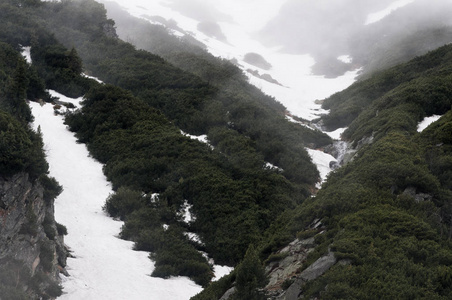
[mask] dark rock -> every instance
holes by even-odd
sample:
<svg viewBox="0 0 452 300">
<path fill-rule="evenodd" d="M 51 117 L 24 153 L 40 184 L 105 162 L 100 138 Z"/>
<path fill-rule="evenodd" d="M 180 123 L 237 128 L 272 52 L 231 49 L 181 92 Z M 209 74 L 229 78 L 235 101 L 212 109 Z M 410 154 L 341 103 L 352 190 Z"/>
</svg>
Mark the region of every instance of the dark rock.
<svg viewBox="0 0 452 300">
<path fill-rule="evenodd" d="M 417 191 L 416 187 L 410 186 L 405 189 L 403 193 L 405 195 L 407 195 L 413 198 L 416 202 L 431 201 L 433 198 L 433 196 L 429 194 L 423 193 L 417 193 Z"/>
<path fill-rule="evenodd" d="M 255 66 L 264 70 L 269 70 L 273 67 L 272 66 L 269 62 L 265 60 L 266 59 L 259 54 L 255 53 L 246 53 L 244 57 L 244 61 L 251 65 Z"/>
<path fill-rule="evenodd" d="M 339 163 L 336 161 L 330 161 L 329 165 L 330 169 L 334 170 L 340 167 Z"/>
<path fill-rule="evenodd" d="M 44 189 L 38 181 L 31 181 L 26 173 L 19 173 L 7 178 L 0 177 L 0 201 L 3 205 L 0 209 L 0 269 L 6 270 L 12 266 L 20 265 L 26 269 L 31 277 L 38 273 L 48 279 L 37 288 L 31 289 L 29 282 L 22 282 L 18 279 L 16 288 L 25 291 L 32 299 L 39 298 L 41 293 L 51 282 L 58 283 L 59 277 L 58 262 L 63 268 L 66 264 L 66 251 L 64 246 L 63 237 L 53 237 L 53 240 L 48 237 L 44 228 L 44 222 L 47 227 L 47 233 L 53 226 L 53 231 L 57 232 L 53 214 L 54 210 L 53 201 L 44 201 Z M 44 248 L 54 254 L 53 258 L 44 265 L 41 252 Z"/>
</svg>

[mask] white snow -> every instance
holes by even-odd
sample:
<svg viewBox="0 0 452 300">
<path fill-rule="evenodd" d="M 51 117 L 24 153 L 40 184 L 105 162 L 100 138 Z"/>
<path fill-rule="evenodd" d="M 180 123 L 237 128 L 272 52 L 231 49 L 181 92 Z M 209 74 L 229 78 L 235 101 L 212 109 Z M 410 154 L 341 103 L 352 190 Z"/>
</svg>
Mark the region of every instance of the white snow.
<svg viewBox="0 0 452 300">
<path fill-rule="evenodd" d="M 82 73 L 82 76 L 92 79 L 98 82 L 99 83 L 103 83 L 103 81 L 102 81 L 96 77 L 88 75 L 84 73 Z"/>
<path fill-rule="evenodd" d="M 32 63 L 31 54 L 30 52 L 31 48 L 30 46 L 26 46 L 28 47 L 23 47 L 22 49 L 22 53 L 21 53 L 24 58 L 25 58 L 27 63 L 31 64 Z"/>
<path fill-rule="evenodd" d="M 286 115 L 285 118 L 289 121 L 293 123 L 295 123 L 308 128 L 313 129 L 310 126 L 300 121 L 294 119 L 292 116 Z"/>
<path fill-rule="evenodd" d="M 226 42 L 211 38 L 197 30 L 198 21 L 173 10 L 161 1 L 131 0 L 114 0 L 127 10 L 131 14 L 138 17 L 145 15 L 157 15 L 169 20 L 175 20 L 180 27 L 197 39 L 207 45 L 208 51 L 215 56 L 227 59 L 237 59 L 244 70 L 255 67 L 244 62 L 243 58 L 246 53 L 252 52 L 260 54 L 273 66 L 271 70 L 263 72 L 269 74 L 283 85 L 276 85 L 247 73 L 250 82 L 285 105 L 292 114 L 308 120 L 316 119 L 320 114 L 325 114 L 329 111 L 321 110 L 320 105 L 313 102 L 318 99 L 324 99 L 334 93 L 344 89 L 353 83 L 357 74 L 360 70 L 349 71 L 344 75 L 333 79 L 322 76 L 315 76 L 311 74 L 311 68 L 315 61 L 310 55 L 294 55 L 281 52 L 279 47 L 269 48 L 264 46 L 255 39 L 255 33 L 264 26 L 270 20 L 277 15 L 280 8 L 285 1 L 259 0 L 227 0 L 207 1 L 203 2 L 207 9 L 219 11 L 230 18 L 218 23 L 226 37 Z"/>
<path fill-rule="evenodd" d="M 184 222 L 188 224 L 196 220 L 196 218 L 193 214 L 192 216 L 191 210 L 193 205 L 189 204 L 187 200 L 185 200 L 181 208 L 180 214 L 183 218 Z"/>
<path fill-rule="evenodd" d="M 207 135 L 203 135 L 197 136 L 188 134 L 181 130 L 181 134 L 188 137 L 210 145 L 208 141 Z"/>
<path fill-rule="evenodd" d="M 392 13 L 394 11 L 415 1 L 413 0 L 398 0 L 389 5 L 388 7 L 382 10 L 368 15 L 366 20 L 365 25 L 368 25 L 377 22 L 381 20 Z"/>
<path fill-rule="evenodd" d="M 271 162 L 265 162 L 265 163 L 264 167 L 269 169 L 273 169 L 281 171 L 283 171 L 283 169 L 270 163 Z"/>
<path fill-rule="evenodd" d="M 184 234 L 188 239 L 197 243 L 201 245 L 205 245 L 204 244 L 198 234 L 191 232 L 184 232 Z"/>
<path fill-rule="evenodd" d="M 81 108 L 81 104 L 80 103 L 83 99 L 83 97 L 75 98 L 71 98 L 64 96 L 64 95 L 53 90 L 48 90 L 49 94 L 53 97 L 57 97 L 62 102 L 72 103 L 76 108 Z"/>
<path fill-rule="evenodd" d="M 329 132 L 324 131 L 324 133 L 325 133 L 331 137 L 331 138 L 336 140 L 340 140 L 341 138 L 342 133 L 348 128 L 346 127 L 344 128 L 339 128 L 333 131 Z"/>
<path fill-rule="evenodd" d="M 220 279 L 222 277 L 230 274 L 234 269 L 233 267 L 224 266 L 218 265 L 214 265 L 213 269 L 214 275 L 215 276 L 212 280 L 212 281 L 216 281 Z"/>
<path fill-rule="evenodd" d="M 344 63 L 348 63 L 347 64 L 351 63 L 353 59 L 352 58 L 351 56 L 347 55 L 342 55 L 336 58 L 338 59 L 338 60 Z"/>
<path fill-rule="evenodd" d="M 425 129 L 432 123 L 438 120 L 441 116 L 439 115 L 432 115 L 432 116 L 424 118 L 425 119 L 418 123 L 417 130 L 418 132 L 422 132 Z"/>
<path fill-rule="evenodd" d="M 325 181 L 327 176 L 332 170 L 330 167 L 330 162 L 333 161 L 337 162 L 337 160 L 331 155 L 320 150 L 316 150 L 308 148 L 306 148 L 313 162 L 317 167 L 319 171 L 321 179 L 321 182 Z"/>
<path fill-rule="evenodd" d="M 56 220 L 66 226 L 69 234 L 65 237 L 65 243 L 70 247 L 75 258 L 68 258 L 67 267 L 70 277 L 63 277 L 64 294 L 59 298 L 72 300 L 85 299 L 109 299 L 126 300 L 154 299 L 158 300 L 175 299 L 188 299 L 203 289 L 184 276 L 166 280 L 149 276 L 155 267 L 148 257 L 149 253 L 131 250 L 134 243 L 117 238 L 123 223 L 108 217 L 102 209 L 105 200 L 112 191 L 102 172 L 102 165 L 91 158 L 84 144 L 77 144 L 76 139 L 65 127 L 62 116 L 54 116 L 52 105 L 47 104 L 42 106 L 34 101 L 30 103 L 35 120 L 33 128 L 41 127 L 48 161 L 50 166 L 50 175 L 56 178 L 65 190 L 55 201 L 55 212 Z M 78 100 L 62 97 L 62 101 L 78 102 Z"/>
</svg>

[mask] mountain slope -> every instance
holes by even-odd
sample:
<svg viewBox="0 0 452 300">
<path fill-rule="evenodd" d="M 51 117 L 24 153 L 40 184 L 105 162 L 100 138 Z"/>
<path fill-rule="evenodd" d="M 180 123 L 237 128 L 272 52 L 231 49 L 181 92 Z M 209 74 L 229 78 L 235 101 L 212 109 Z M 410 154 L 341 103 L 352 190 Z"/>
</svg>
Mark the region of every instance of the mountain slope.
<svg viewBox="0 0 452 300">
<path fill-rule="evenodd" d="M 62 290 L 59 279 L 59 273 L 65 271 L 67 250 L 64 244 L 63 235 L 67 233 L 66 228 L 55 221 L 54 214 L 54 200 L 63 189 L 55 179 L 48 176 L 48 165 L 46 161 L 41 132 L 31 130 L 29 122 L 33 119 L 25 97 L 35 98 L 45 94 L 43 82 L 36 74 L 36 70 L 28 66 L 19 52 L 7 43 L 0 42 L 0 224 L 0 296 L 6 299 L 46 299 L 61 296 Z"/>
<path fill-rule="evenodd" d="M 28 32 L 29 28 L 20 28 L 24 32 L 22 44 L 31 45 L 31 55 L 38 72 L 46 81 L 46 85 L 67 95 L 78 96 L 86 93 L 84 108 L 67 117 L 67 122 L 82 142 L 86 142 L 93 156 L 106 165 L 104 170 L 117 193 L 108 199 L 106 207 L 110 214 L 126 221 L 122 236 L 136 242 L 137 249 L 152 251 L 156 263 L 155 276 L 185 275 L 204 285 L 212 278 L 211 266 L 198 250 L 206 251 L 218 262 L 233 265 L 242 259 L 250 243 L 258 243 L 276 216 L 302 202 L 310 193 L 318 179 L 319 175 L 304 147 L 308 144 L 325 145 L 331 141 L 326 135 L 287 121 L 279 104 L 246 83 L 233 65 L 228 66 L 237 74 L 238 88 L 228 91 L 219 91 L 215 86 L 173 66 L 161 58 L 144 51 L 137 51 L 130 45 L 116 38 L 111 20 L 106 19 L 104 7 L 95 2 L 86 0 L 44 3 L 31 3 L 16 9 L 18 15 L 25 14 L 39 26 L 38 34 Z M 179 215 L 186 201 L 192 205 L 192 212 L 196 218 L 192 223 L 186 224 Z M 102 85 L 79 75 L 82 67 L 79 54 L 87 71 L 106 82 L 120 86 Z M 192 134 L 207 133 L 212 147 L 183 135 L 179 128 Z M 202 243 L 193 242 L 187 236 L 187 232 L 195 232 L 201 237 Z M 63 48 L 58 39 L 69 46 L 76 45 L 71 49 Z M 268 167 L 267 161 L 280 168 Z M 159 193 L 158 199 L 150 196 Z"/>
<path fill-rule="evenodd" d="M 314 235 L 317 246 L 315 251 L 309 254 L 304 269 L 318 259 L 323 258 L 331 251 L 340 263 L 335 264 L 321 276 L 307 280 L 295 279 L 293 289 L 301 287 L 304 297 L 320 296 L 325 299 L 349 298 L 368 299 L 373 297 L 444 299 L 451 297 L 450 278 L 452 269 L 451 232 L 451 203 L 450 174 L 447 170 L 450 157 L 449 130 L 450 123 L 449 80 L 452 48 L 449 44 L 414 60 L 382 72 L 364 81 L 355 83 L 350 88 L 331 97 L 324 104 L 332 105 L 330 116 L 325 116 L 325 121 L 337 116 L 337 112 L 350 111 L 349 107 L 361 107 L 343 136 L 355 145 L 357 152 L 351 162 L 331 174 L 315 198 L 305 201 L 298 210 L 292 229 L 297 231 L 300 239 L 308 234 Z M 433 113 L 446 115 L 421 133 L 416 132 L 416 124 Z M 320 234 L 318 230 L 307 230 L 314 220 L 320 220 L 326 231 Z"/>
</svg>

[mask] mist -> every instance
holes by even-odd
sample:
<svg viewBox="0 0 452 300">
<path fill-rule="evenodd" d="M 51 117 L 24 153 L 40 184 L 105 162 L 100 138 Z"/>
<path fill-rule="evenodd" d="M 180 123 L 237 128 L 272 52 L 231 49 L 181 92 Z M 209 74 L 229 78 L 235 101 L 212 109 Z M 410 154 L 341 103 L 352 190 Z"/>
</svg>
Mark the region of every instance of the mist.
<svg viewBox="0 0 452 300">
<path fill-rule="evenodd" d="M 311 54 L 317 62 L 313 69 L 314 73 L 326 75 L 332 77 L 338 76 L 353 68 L 362 67 L 368 72 L 373 71 L 399 63 L 405 59 L 420 55 L 452 41 L 451 19 L 452 11 L 452 1 L 408 0 L 403 1 L 385 0 L 380 1 L 366 0 L 337 0 L 333 1 L 289 0 L 283 6 L 276 17 L 268 22 L 255 36 L 260 42 L 269 47 L 280 46 L 282 51 L 294 54 Z M 369 21 L 369 16 L 385 9 L 393 3 L 395 9 L 388 15 L 373 22 Z M 351 55 L 352 63 L 347 64 L 336 58 L 342 55 Z"/>
<path fill-rule="evenodd" d="M 263 0 L 164 0 L 157 4 L 168 8 L 167 22 L 175 22 L 168 16 L 177 14 L 191 20 L 196 24 L 192 29 L 225 43 L 231 42 L 224 28 L 232 24 L 237 25 L 248 38 L 267 48 L 277 49 L 282 53 L 297 55 L 309 54 L 316 62 L 311 71 L 317 75 L 324 75 L 332 78 L 343 75 L 345 72 L 361 68 L 363 73 L 368 73 L 400 63 L 415 56 L 421 55 L 440 46 L 452 42 L 452 0 L 431 1 L 427 0 L 292 0 L 279 1 Z M 146 1 L 134 0 L 136 7 L 149 7 L 153 5 Z M 148 9 L 147 15 L 154 17 L 152 9 Z M 349 56 L 349 60 L 337 59 L 341 56 Z"/>
</svg>

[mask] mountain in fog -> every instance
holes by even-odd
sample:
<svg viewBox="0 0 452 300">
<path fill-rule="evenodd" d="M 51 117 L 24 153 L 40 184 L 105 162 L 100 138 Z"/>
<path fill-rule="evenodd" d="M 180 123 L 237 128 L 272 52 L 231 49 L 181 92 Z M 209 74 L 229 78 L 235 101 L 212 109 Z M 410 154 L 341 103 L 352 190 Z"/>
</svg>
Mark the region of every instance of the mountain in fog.
<svg viewBox="0 0 452 300">
<path fill-rule="evenodd" d="M 281 46 L 283 51 L 290 53 L 309 53 L 316 59 L 317 64 L 314 68 L 315 73 L 336 76 L 341 74 L 352 67 L 363 66 L 365 72 L 383 68 L 401 62 L 408 57 L 420 55 L 452 41 L 452 21 L 450 17 L 452 10 L 452 1 L 431 1 L 425 0 L 403 1 L 374 1 L 370 0 L 364 1 L 345 0 L 335 1 L 301 1 L 291 0 L 284 4 L 276 17 L 268 23 L 256 36 L 267 46 Z M 369 15 L 385 9 L 395 3 L 405 4 L 380 20 L 369 24 Z M 336 58 L 342 55 L 351 55 L 353 65 L 345 64 Z"/>
</svg>

